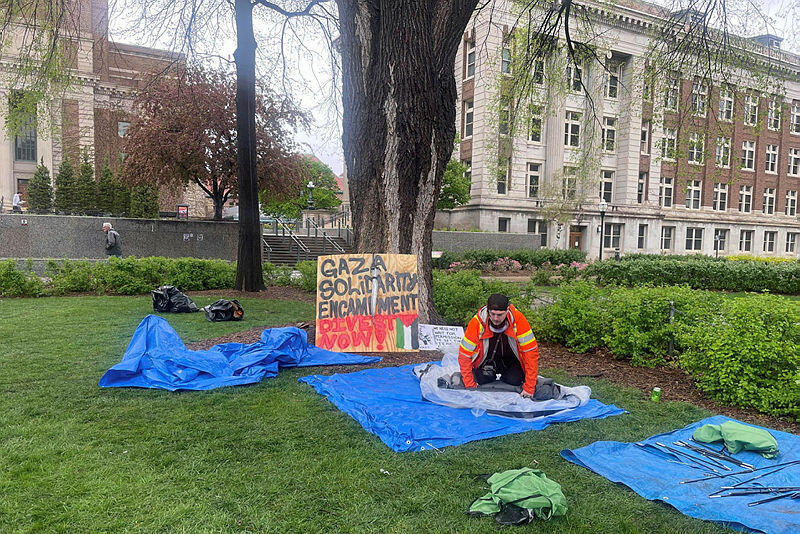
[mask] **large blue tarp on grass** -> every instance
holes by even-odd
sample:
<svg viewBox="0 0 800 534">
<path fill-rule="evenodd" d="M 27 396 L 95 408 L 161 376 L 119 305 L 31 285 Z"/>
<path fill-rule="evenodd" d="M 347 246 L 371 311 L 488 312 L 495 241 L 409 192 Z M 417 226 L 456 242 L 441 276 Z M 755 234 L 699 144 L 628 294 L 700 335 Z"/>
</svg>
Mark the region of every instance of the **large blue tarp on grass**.
<svg viewBox="0 0 800 534">
<path fill-rule="evenodd" d="M 419 380 L 412 371 L 419 364 L 412 364 L 399 367 L 368 369 L 351 373 L 326 376 L 314 375 L 300 378 L 299 381 L 308 383 L 340 409 L 358 421 L 365 430 L 376 435 L 388 446 L 397 452 L 418 451 L 455 445 L 502 435 L 543 429 L 554 423 L 569 422 L 587 418 L 602 418 L 626 412 L 613 405 L 605 405 L 592 398 L 587 405 L 531 420 L 518 420 L 485 414 L 477 417 L 467 408 L 454 408 L 433 403 L 422 398 Z"/>
<path fill-rule="evenodd" d="M 255 383 L 267 378 L 276 376 L 280 368 L 369 363 L 378 362 L 381 358 L 328 351 L 308 344 L 306 332 L 296 327 L 287 327 L 267 329 L 262 332 L 260 341 L 252 344 L 230 343 L 216 345 L 206 350 L 195 351 L 187 349 L 178 335 L 165 319 L 154 315 L 147 315 L 135 331 L 121 362 L 109 369 L 98 382 L 101 387 L 136 387 L 175 390 L 208 390 L 220 387 Z"/>
<path fill-rule="evenodd" d="M 768 470 L 756 473 L 686 484 L 679 482 L 705 477 L 703 471 L 683 465 L 666 462 L 671 458 L 655 451 L 652 447 L 643 448 L 635 444 L 610 441 L 599 441 L 582 448 L 562 451 L 561 456 L 614 482 L 625 484 L 646 499 L 663 501 L 691 517 L 719 522 L 733 529 L 778 534 L 796 534 L 800 532 L 800 500 L 785 499 L 750 507 L 748 503 L 767 498 L 770 494 L 715 498 L 708 496 L 723 486 L 746 480 Z M 734 456 L 757 468 L 800 459 L 800 436 L 767 429 L 776 439 L 779 446 L 779 457 L 768 460 L 753 452 L 744 451 Z M 731 419 L 724 416 L 713 416 L 681 429 L 648 438 L 639 443 L 652 444 L 659 442 L 680 450 L 673 442 L 690 440 L 695 429 L 706 424 L 720 424 Z M 794 465 L 754 481 L 752 485 L 777 486 L 800 486 L 800 465 Z M 734 472 L 740 470 L 731 465 Z"/>
</svg>

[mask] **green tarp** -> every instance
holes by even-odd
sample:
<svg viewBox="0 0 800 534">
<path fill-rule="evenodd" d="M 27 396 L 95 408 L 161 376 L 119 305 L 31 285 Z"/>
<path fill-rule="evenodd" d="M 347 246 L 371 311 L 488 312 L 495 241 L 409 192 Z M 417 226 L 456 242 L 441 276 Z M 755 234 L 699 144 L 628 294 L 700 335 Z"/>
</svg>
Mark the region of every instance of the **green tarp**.
<svg viewBox="0 0 800 534">
<path fill-rule="evenodd" d="M 775 458 L 778 454 L 778 445 L 776 440 L 768 431 L 732 421 L 727 421 L 719 425 L 707 424 L 699 428 L 693 433 L 692 438 L 697 441 L 708 443 L 724 440 L 725 447 L 732 455 L 744 450 L 759 452 L 765 458 Z"/>
<path fill-rule="evenodd" d="M 553 516 L 560 516 L 565 515 L 567 509 L 566 500 L 559 484 L 547 478 L 543 471 L 527 468 L 522 468 L 493 474 L 487 481 L 490 485 L 490 492 L 474 501 L 467 512 L 474 515 L 487 515 L 498 514 L 512 506 L 520 508 L 528 512 L 525 517 L 526 522 L 533 518 L 549 519 Z M 497 517 L 498 521 L 505 523 L 501 518 Z"/>
</svg>

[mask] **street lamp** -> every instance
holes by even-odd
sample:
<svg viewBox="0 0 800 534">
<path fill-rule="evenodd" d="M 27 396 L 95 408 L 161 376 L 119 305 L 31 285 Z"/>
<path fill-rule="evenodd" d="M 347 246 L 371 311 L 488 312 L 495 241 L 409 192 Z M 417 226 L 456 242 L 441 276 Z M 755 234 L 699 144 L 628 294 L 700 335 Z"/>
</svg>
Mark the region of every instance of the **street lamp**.
<svg viewBox="0 0 800 534">
<path fill-rule="evenodd" d="M 600 213 L 600 240 L 599 259 L 601 262 L 603 257 L 604 235 L 604 220 L 608 205 L 605 199 L 601 199 L 601 200 L 598 206 L 598 209 Z"/>
<path fill-rule="evenodd" d="M 311 210 L 314 206 L 313 195 L 313 190 L 315 186 L 315 185 L 312 180 L 307 183 L 308 192 L 307 209 Z"/>
</svg>

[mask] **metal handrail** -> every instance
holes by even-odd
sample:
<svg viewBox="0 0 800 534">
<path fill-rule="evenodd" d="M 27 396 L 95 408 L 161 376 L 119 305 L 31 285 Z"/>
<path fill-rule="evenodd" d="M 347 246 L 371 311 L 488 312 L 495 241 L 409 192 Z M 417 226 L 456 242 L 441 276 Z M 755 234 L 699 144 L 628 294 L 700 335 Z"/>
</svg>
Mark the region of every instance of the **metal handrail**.
<svg viewBox="0 0 800 534">
<path fill-rule="evenodd" d="M 294 241 L 298 245 L 298 249 L 302 251 L 307 254 L 310 253 L 310 250 L 288 226 L 282 221 L 278 221 L 279 226 L 283 229 L 284 236 L 287 230 L 292 241 Z"/>
<path fill-rule="evenodd" d="M 329 242 L 335 250 L 337 250 L 339 254 L 343 254 L 347 251 L 326 234 L 323 229 L 322 235 L 323 239 L 323 245 L 325 241 Z M 315 232 L 315 237 L 318 237 L 318 231 L 320 228 L 318 224 L 312 218 L 306 219 L 310 224 L 314 226 Z"/>
<path fill-rule="evenodd" d="M 266 259 L 268 262 L 272 260 L 271 259 L 272 248 L 267 241 L 265 237 L 262 236 L 262 261 L 263 259 L 264 251 L 266 251 L 267 258 Z"/>
</svg>

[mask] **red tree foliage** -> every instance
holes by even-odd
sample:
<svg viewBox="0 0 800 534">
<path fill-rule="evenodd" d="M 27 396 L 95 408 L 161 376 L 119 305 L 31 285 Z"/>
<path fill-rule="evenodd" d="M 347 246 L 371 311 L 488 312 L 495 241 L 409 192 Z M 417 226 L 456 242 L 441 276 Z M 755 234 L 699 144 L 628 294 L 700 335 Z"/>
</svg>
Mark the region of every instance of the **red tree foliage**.
<svg viewBox="0 0 800 534">
<path fill-rule="evenodd" d="M 129 184 L 147 184 L 172 187 L 196 183 L 212 198 L 214 205 L 214 219 L 222 219 L 222 207 L 229 197 L 236 195 L 237 183 L 236 112 L 235 100 L 236 88 L 235 76 L 224 72 L 190 66 L 176 76 L 151 80 L 134 100 L 135 116 L 125 137 L 124 146 L 125 159 L 122 168 L 122 179 Z M 259 187 L 271 197 L 285 196 L 295 191 L 302 180 L 302 167 L 293 151 L 292 130 L 306 119 L 290 102 L 279 98 L 264 87 L 260 87 L 256 98 L 256 140 Z"/>
</svg>

